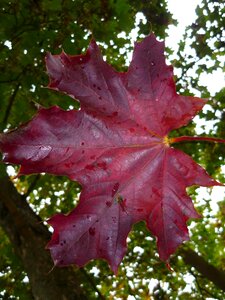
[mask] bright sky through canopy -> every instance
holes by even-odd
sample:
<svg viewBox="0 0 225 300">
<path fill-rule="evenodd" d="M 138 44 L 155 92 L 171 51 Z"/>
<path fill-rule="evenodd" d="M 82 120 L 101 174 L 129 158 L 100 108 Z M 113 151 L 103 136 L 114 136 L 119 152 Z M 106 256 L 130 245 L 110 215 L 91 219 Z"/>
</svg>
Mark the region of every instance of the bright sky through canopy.
<svg viewBox="0 0 225 300">
<path fill-rule="evenodd" d="M 178 49 L 178 43 L 182 38 L 185 31 L 185 27 L 192 24 L 196 18 L 195 10 L 197 6 L 201 4 L 201 0 L 167 0 L 168 6 L 169 11 L 173 14 L 173 16 L 178 22 L 178 26 L 170 25 L 167 31 L 169 35 L 166 39 L 166 45 L 171 48 L 176 52 Z M 217 70 L 210 74 L 205 74 L 203 73 L 200 77 L 200 84 L 207 87 L 213 97 L 216 92 L 220 91 L 225 85 L 224 76 L 222 70 Z M 191 47 L 189 51 L 192 51 Z M 190 74 L 191 76 L 191 71 Z M 199 96 L 201 95 L 196 95 Z M 176 70 L 175 71 L 176 74 Z"/>
</svg>

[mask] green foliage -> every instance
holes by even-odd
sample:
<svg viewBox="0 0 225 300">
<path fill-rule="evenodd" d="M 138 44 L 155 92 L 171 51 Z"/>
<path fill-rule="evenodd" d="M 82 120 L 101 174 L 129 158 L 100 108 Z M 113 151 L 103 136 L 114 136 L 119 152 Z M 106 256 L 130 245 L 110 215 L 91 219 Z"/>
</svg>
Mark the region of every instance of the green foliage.
<svg viewBox="0 0 225 300">
<path fill-rule="evenodd" d="M 22 299 L 27 300 L 32 299 L 32 296 L 29 284 L 28 279 L 25 272 L 23 271 L 23 267 L 15 254 L 7 237 L 4 233 L 0 227 L 0 251 L 1 255 L 0 266 L 0 294 L 2 298 L 0 299 Z"/>
<path fill-rule="evenodd" d="M 44 88 L 49 82 L 45 73 L 44 60 L 46 50 L 58 55 L 63 49 L 70 54 L 80 53 L 86 48 L 92 35 L 100 43 L 109 63 L 113 64 L 118 70 L 124 70 L 127 57 L 119 53 L 124 46 L 130 50 L 131 44 L 129 34 L 134 27 L 136 12 L 142 12 L 147 20 L 146 24 L 140 23 L 139 35 L 146 35 L 153 30 L 158 37 L 165 38 L 165 28 L 174 21 L 166 9 L 166 1 L 124 1 L 76 0 L 54 1 L 2 0 L 0 11 L 0 50 L 1 54 L 0 75 L 0 129 L 13 128 L 26 121 L 35 113 L 37 105 L 48 107 L 56 103 L 66 110 L 75 103 L 69 97 L 55 93 Z M 136 299 L 149 299 L 148 285 L 155 286 L 151 291 L 151 299 L 205 299 L 209 297 L 216 299 L 225 299 L 223 293 L 210 282 L 189 266 L 185 265 L 179 253 L 173 257 L 171 264 L 176 272 L 171 272 L 158 259 L 152 237 L 147 233 L 143 223 L 136 225 L 129 239 L 129 251 L 123 262 L 117 278 L 112 275 L 104 261 L 92 262 L 85 267 L 93 282 L 107 299 L 127 299 L 127 294 L 134 295 Z M 186 86 L 199 89 L 204 97 L 209 97 L 208 87 L 199 87 L 198 80 L 201 73 L 208 73 L 221 66 L 220 59 L 224 52 L 224 42 L 222 34 L 224 6 L 221 1 L 203 0 L 197 11 L 198 16 L 195 22 L 187 30 L 184 39 L 180 42 L 180 46 L 174 66 L 181 69 L 182 76 L 176 80 L 182 93 Z M 26 196 L 33 210 L 45 220 L 58 211 L 68 212 L 74 205 L 78 198 L 80 187 L 64 178 L 45 175 L 40 176 L 32 175 L 13 180 L 17 190 Z M 212 211 L 209 199 L 203 199 L 200 204 L 196 196 L 196 207 L 206 217 L 193 223 L 192 240 L 186 245 L 198 251 L 212 264 L 220 268 L 225 266 L 224 256 L 225 222 L 225 200 L 221 201 L 216 216 Z M 0 230 L 0 299 L 32 299 L 29 283 L 24 280 L 25 274 L 23 267 L 15 254 L 5 233 Z M 224 179 L 220 171 L 225 158 L 224 145 L 188 143 L 179 146 L 205 167 L 209 173 L 224 183 Z M 202 119 L 216 120 L 211 134 L 225 139 L 225 124 L 225 90 L 222 90 L 211 99 L 211 109 L 201 114 Z M 194 122 L 186 128 L 173 133 L 173 135 L 194 135 Z M 187 37 L 192 37 L 191 47 L 195 50 L 195 55 L 185 52 Z M 188 274 L 194 280 L 192 285 L 188 290 L 185 279 Z M 196 76 L 191 79 L 188 75 L 188 69 L 196 67 Z M 89 279 L 83 283 L 84 288 L 90 289 Z M 193 187 L 190 192 L 194 198 L 197 192 Z M 117 36 L 124 31 L 124 37 Z M 153 285 L 153 279 L 159 281 Z M 204 35 L 200 30 L 204 29 Z M 93 298 L 96 291 L 93 290 Z M 60 101 L 63 96 L 64 102 Z M 211 63 L 209 68 L 207 62 Z"/>
</svg>

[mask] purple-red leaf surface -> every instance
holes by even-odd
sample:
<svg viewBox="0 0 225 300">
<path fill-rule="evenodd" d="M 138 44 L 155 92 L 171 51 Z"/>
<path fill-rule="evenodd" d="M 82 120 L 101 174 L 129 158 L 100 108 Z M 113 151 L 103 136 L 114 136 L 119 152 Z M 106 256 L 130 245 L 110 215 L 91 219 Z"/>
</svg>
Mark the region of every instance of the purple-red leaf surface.
<svg viewBox="0 0 225 300">
<path fill-rule="evenodd" d="M 186 187 L 194 185 L 211 186 L 219 184 L 208 175 L 205 170 L 184 153 L 171 147 L 168 133 L 172 130 L 186 125 L 202 108 L 206 101 L 198 98 L 178 95 L 175 89 L 172 67 L 165 65 L 164 44 L 156 40 L 153 33 L 141 42 L 135 44 L 133 59 L 127 72 L 121 73 L 117 72 L 103 60 L 101 52 L 93 39 L 85 55 L 69 56 L 63 52 L 59 55 L 47 54 L 46 63 L 50 81 L 49 88 L 63 92 L 80 101 L 80 110 L 65 111 L 56 106 L 48 109 L 40 109 L 37 115 L 27 124 L 14 131 L 0 136 L 0 148 L 4 155 L 4 161 L 21 165 L 20 174 L 27 174 L 43 172 L 59 175 L 66 175 L 72 180 L 78 181 L 83 187 L 79 203 L 69 215 L 57 214 L 48 221 L 55 230 L 48 246 L 55 264 L 62 266 L 72 264 L 82 266 L 92 259 L 101 258 L 107 260 L 115 274 L 127 248 L 126 239 L 134 223 L 144 220 L 152 233 L 156 236 L 159 255 L 162 260 L 167 261 L 169 257 L 183 241 L 188 239 L 187 220 L 199 216 L 186 192 Z"/>
</svg>

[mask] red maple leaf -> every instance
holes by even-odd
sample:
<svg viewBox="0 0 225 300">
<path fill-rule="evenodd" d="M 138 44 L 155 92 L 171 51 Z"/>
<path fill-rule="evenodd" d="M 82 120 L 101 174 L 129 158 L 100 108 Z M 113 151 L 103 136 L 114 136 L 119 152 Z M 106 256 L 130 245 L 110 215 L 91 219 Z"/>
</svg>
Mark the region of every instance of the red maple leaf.
<svg viewBox="0 0 225 300">
<path fill-rule="evenodd" d="M 92 259 L 99 258 L 106 259 L 115 274 L 127 248 L 126 239 L 134 223 L 144 220 L 148 228 L 157 238 L 158 251 L 161 259 L 167 261 L 169 257 L 183 241 L 188 239 L 187 219 L 199 217 L 185 188 L 194 185 L 211 186 L 220 184 L 208 175 L 205 170 L 184 153 L 169 145 L 183 140 L 206 139 L 210 141 L 225 142 L 218 139 L 208 138 L 184 137 L 169 139 L 168 135 L 170 131 L 187 124 L 204 105 L 205 101 L 199 98 L 178 95 L 175 88 L 172 67 L 165 64 L 164 43 L 156 41 L 156 37 L 152 34 L 139 43 L 136 42 L 132 61 L 127 73 L 118 73 L 102 59 L 101 52 L 93 39 L 85 55 L 69 56 L 63 52 L 59 55 L 47 54 L 46 61 L 50 81 L 49 88 L 61 91 L 80 101 L 81 110 L 65 111 L 56 106 L 48 109 L 40 109 L 37 115 L 27 124 L 14 131 L 0 136 L 0 148 L 4 155 L 4 161 L 21 165 L 20 174 L 27 174 L 43 172 L 59 175 L 66 175 L 72 180 L 78 181 L 83 187 L 79 203 L 69 215 L 57 214 L 47 222 L 55 228 L 52 238 L 48 245 L 55 265 L 65 266 L 71 264 L 82 266 Z"/>
</svg>

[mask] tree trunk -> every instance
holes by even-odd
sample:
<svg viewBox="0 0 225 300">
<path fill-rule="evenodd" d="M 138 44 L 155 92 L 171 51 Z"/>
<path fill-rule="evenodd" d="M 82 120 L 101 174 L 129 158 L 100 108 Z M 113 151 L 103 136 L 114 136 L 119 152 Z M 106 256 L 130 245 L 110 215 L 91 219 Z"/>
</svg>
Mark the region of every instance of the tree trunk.
<svg viewBox="0 0 225 300">
<path fill-rule="evenodd" d="M 44 249 L 50 237 L 50 234 L 45 226 L 39 221 L 41 221 L 18 192 L 6 174 L 4 166 L 0 166 L 0 225 L 8 236 L 14 248 L 15 252 L 21 260 L 29 278 L 34 299 L 41 300 L 60 300 L 91 299 L 80 286 L 84 276 L 79 270 L 75 272 L 73 268 L 53 268 L 53 263 L 49 253 L 50 252 Z"/>
</svg>

